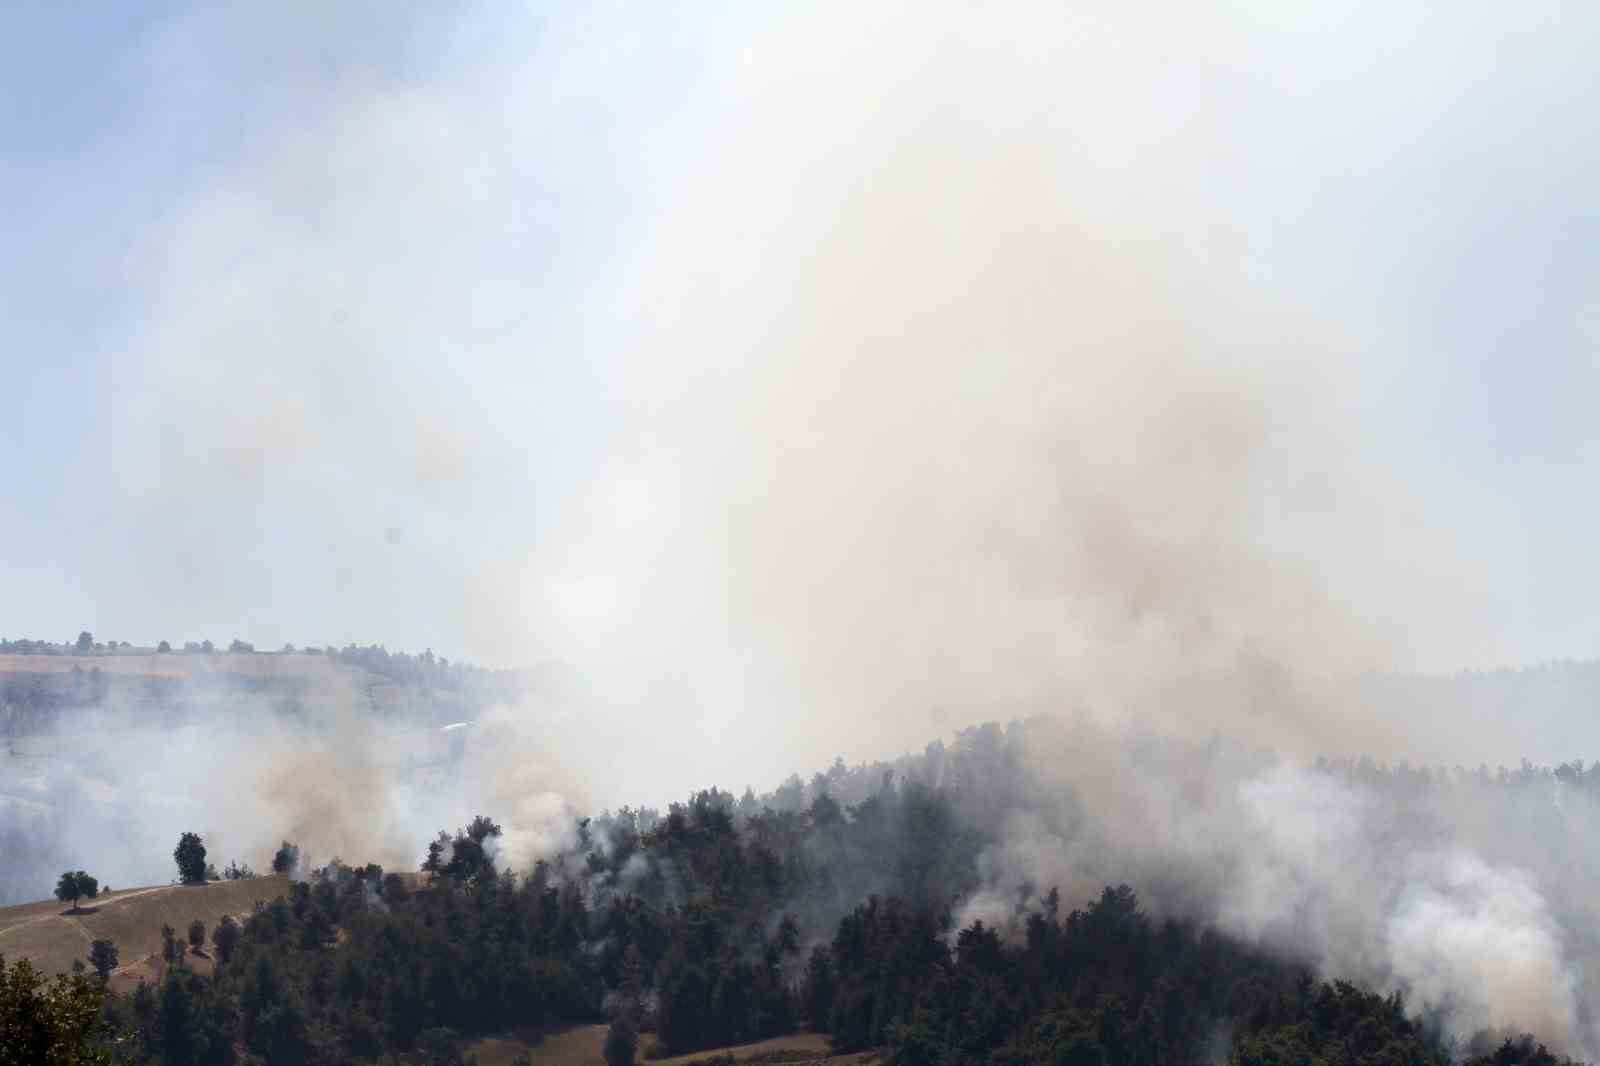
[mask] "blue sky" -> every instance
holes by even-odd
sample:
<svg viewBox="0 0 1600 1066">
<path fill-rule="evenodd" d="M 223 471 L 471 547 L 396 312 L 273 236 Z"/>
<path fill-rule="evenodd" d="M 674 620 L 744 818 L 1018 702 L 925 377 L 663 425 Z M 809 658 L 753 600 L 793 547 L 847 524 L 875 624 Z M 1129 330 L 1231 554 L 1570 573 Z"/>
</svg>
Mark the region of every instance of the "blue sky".
<svg viewBox="0 0 1600 1066">
<path fill-rule="evenodd" d="M 81 628 L 130 640 L 372 641 L 506 662 L 673 642 L 686 625 L 724 655 L 743 614 L 702 606 L 733 561 L 805 555 L 792 523 L 760 528 L 754 551 L 731 504 L 769 490 L 738 464 L 771 449 L 783 471 L 803 437 L 768 438 L 774 382 L 810 372 L 789 342 L 823 314 L 799 272 L 812 254 L 837 256 L 830 278 L 864 268 L 831 228 L 871 182 L 896 180 L 938 220 L 942 181 L 961 189 L 1001 158 L 1037 171 L 1047 196 L 1208 338 L 1259 346 L 1269 374 L 1306 372 L 1313 418 L 1348 489 L 1328 522 L 1270 492 L 1247 503 L 1279 517 L 1233 531 L 1307 563 L 1356 616 L 1431 628 L 1470 590 L 1472 627 L 1408 646 L 1399 664 L 1442 669 L 1595 655 L 1600 649 L 1600 434 L 1600 139 L 1600 17 L 1580 4 L 1377 4 L 1233 5 L 1206 15 L 1167 5 L 725 8 L 709 5 L 11 5 L 0 19 L 0 195 L 8 206 L 0 273 L 0 349 L 7 389 L 0 544 L 0 633 L 68 639 Z M 813 614 L 778 607 L 775 646 L 804 642 Z M 976 435 L 1007 421 L 1004 404 L 955 417 Z M 1394 594 L 1394 576 L 1421 571 L 1434 591 Z M 988 386 L 962 375 L 932 412 Z M 950 256 L 985 252 L 956 222 Z M 871 319 L 851 338 L 897 335 L 894 321 Z M 1295 415 L 1271 444 L 1300 455 Z M 1265 307 L 1288 324 L 1261 333 Z"/>
</svg>

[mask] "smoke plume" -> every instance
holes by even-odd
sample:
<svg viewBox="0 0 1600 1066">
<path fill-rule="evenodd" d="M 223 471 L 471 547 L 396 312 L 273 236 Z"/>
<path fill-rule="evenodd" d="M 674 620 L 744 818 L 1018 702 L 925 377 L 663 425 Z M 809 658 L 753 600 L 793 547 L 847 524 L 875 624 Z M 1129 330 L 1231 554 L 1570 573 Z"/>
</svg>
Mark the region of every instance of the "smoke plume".
<svg viewBox="0 0 1600 1066">
<path fill-rule="evenodd" d="M 151 616 L 111 624 L 192 632 L 259 618 L 263 647 L 324 626 L 333 638 L 452 648 L 497 665 L 551 664 L 542 694 L 480 723 L 482 762 L 445 804 L 393 785 L 373 726 L 334 707 L 312 731 L 201 707 L 116 780 L 143 854 L 182 828 L 210 829 L 225 853 L 291 835 L 320 857 L 412 861 L 433 831 L 483 810 L 501 819 L 519 862 L 561 846 L 575 809 L 665 799 L 709 783 L 773 785 L 787 772 L 888 755 L 976 721 L 1046 715 L 1073 723 L 1034 769 L 1039 798 L 1010 810 L 973 915 L 993 913 L 1019 884 L 1134 882 L 1160 902 L 1345 971 L 1378 975 L 1476 1022 L 1530 1025 L 1586 1047 L 1581 956 L 1548 853 L 1489 845 L 1473 810 L 1432 807 L 1413 825 L 1372 790 L 1304 769 L 1319 754 L 1447 764 L 1567 758 L 1595 732 L 1570 720 L 1541 740 L 1496 707 L 1423 714 L 1347 682 L 1364 673 L 1500 662 L 1506 650 L 1478 557 L 1500 549 L 1504 517 L 1467 489 L 1421 482 L 1379 407 L 1389 363 L 1408 351 L 1373 310 L 1381 280 L 1363 279 L 1360 219 L 1316 212 L 1301 164 L 1350 205 L 1373 197 L 1330 152 L 1369 118 L 1384 146 L 1436 117 L 1440 104 L 1407 79 L 1457 87 L 1488 60 L 1493 33 L 1464 34 L 1457 64 L 1422 56 L 1373 86 L 1340 64 L 1393 26 L 1371 12 L 1311 43 L 1292 14 L 1096 5 L 814 5 L 716 14 L 514 13 L 498 5 L 441 15 L 272 10 L 208 7 L 161 24 L 140 56 L 154 84 L 142 133 L 173 136 L 179 102 L 214 89 L 230 101 L 209 160 L 129 255 L 139 307 L 107 506 L 134 516 L 127 560 L 102 580 Z M 1132 736 L 1201 744 L 1222 735 L 1275 753 L 1243 767 L 1129 755 Z M 1084 832 L 1061 830 L 1066 796 Z"/>
</svg>

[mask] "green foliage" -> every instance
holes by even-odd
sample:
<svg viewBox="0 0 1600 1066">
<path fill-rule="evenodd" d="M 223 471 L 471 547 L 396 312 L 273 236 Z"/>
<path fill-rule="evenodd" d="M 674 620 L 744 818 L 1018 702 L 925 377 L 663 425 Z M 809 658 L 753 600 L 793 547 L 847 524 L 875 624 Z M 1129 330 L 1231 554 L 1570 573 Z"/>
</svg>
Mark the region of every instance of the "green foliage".
<svg viewBox="0 0 1600 1066">
<path fill-rule="evenodd" d="M 1021 897 L 1003 932 L 980 922 L 957 929 L 950 908 L 979 884 L 974 859 L 991 841 L 964 810 L 960 781 L 1008 780 L 1004 749 L 996 732 L 977 730 L 952 751 L 929 754 L 952 787 L 835 770 L 808 794 L 799 783 L 764 806 L 711 789 L 657 814 L 627 809 L 576 824 L 574 847 L 520 876 L 495 862 L 501 828 L 485 816 L 432 842 L 423 881 L 334 860 L 237 925 L 225 917 L 211 934 L 220 964 L 208 979 L 173 965 L 160 989 L 143 988 L 115 1007 L 140 1034 L 139 1052 L 151 1063 L 457 1062 L 465 1041 L 506 1030 L 613 1020 L 605 1042 L 608 1064 L 638 1058 L 640 1033 L 653 1031 L 644 1058 L 714 1050 L 809 1028 L 826 1033 L 837 1051 L 877 1051 L 888 1066 L 1091 1064 L 1122 1066 L 1298 1063 L 1445 1066 L 1453 1052 L 1408 1014 L 1402 1000 L 1341 983 L 1318 984 L 1293 963 L 1202 928 L 1148 917 L 1131 887 L 1113 886 L 1066 914 L 1056 891 Z M 1520 1036 L 1460 1052 L 1470 1066 L 1553 1066 L 1547 1050 Z M 182 947 L 170 929 L 163 931 L 178 963 Z"/>
<path fill-rule="evenodd" d="M 241 936 L 239 924 L 231 915 L 223 915 L 211 933 L 211 939 L 219 961 L 225 963 L 230 960 Z"/>
<path fill-rule="evenodd" d="M 169 966 L 181 960 L 183 950 L 180 942 L 177 938 L 174 930 L 171 926 L 164 923 L 161 929 L 163 947 L 162 952 L 163 959 Z"/>
<path fill-rule="evenodd" d="M 192 832 L 184 832 L 174 852 L 174 858 L 178 868 L 180 881 L 184 884 L 201 884 L 205 882 L 207 873 L 206 850 L 200 837 Z"/>
<path fill-rule="evenodd" d="M 80 899 L 97 897 L 100 890 L 97 879 L 81 870 L 62 873 L 55 889 L 56 899 L 71 904 L 72 909 L 76 910 Z"/>
<path fill-rule="evenodd" d="M 117 966 L 119 962 L 119 953 L 113 941 L 109 939 L 96 939 L 92 941 L 89 957 L 90 964 L 94 969 L 102 982 L 107 981 L 111 973 Z"/>
<path fill-rule="evenodd" d="M 100 1014 L 105 992 L 82 976 L 58 976 L 48 982 L 24 959 L 8 966 L 0 956 L 0 1066 L 77 1066 L 110 1062 L 110 1033 Z"/>
</svg>

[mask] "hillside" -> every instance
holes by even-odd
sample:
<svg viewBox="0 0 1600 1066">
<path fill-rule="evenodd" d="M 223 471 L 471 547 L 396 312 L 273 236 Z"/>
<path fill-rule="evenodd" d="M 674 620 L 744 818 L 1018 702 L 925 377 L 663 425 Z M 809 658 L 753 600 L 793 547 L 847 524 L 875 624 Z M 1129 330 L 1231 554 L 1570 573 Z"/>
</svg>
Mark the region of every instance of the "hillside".
<svg viewBox="0 0 1600 1066">
<path fill-rule="evenodd" d="M 286 877 L 267 877 L 247 880 L 214 882 L 196 886 L 167 885 L 121 890 L 86 901 L 78 914 L 57 901 L 39 902 L 0 909 L 0 954 L 9 960 L 28 958 L 37 968 L 50 973 L 68 972 L 74 959 L 86 957 L 91 942 L 102 937 L 114 941 L 120 953 L 120 970 L 133 971 L 147 956 L 159 954 L 162 945 L 161 928 L 165 924 L 183 933 L 197 917 L 212 929 L 225 913 L 239 918 L 250 913 L 257 901 L 268 902 L 284 894 L 289 887 Z"/>
<path fill-rule="evenodd" d="M 536 1066 L 605 1066 L 604 1047 L 607 1030 L 606 1025 L 586 1025 L 527 1040 L 511 1037 L 487 1038 L 470 1043 L 466 1053 L 476 1057 L 480 1066 L 514 1066 L 518 1056 L 526 1054 Z M 876 1059 L 874 1053 L 831 1054 L 826 1036 L 818 1033 L 803 1033 L 747 1044 L 706 1050 L 668 1058 L 645 1059 L 659 1066 L 686 1066 L 721 1059 L 723 1064 L 786 1063 L 790 1066 L 827 1063 L 831 1066 L 856 1066 Z"/>
<path fill-rule="evenodd" d="M 147 650 L 83 655 L 0 654 L 0 677 L 33 674 L 70 674 L 74 667 L 87 671 L 97 668 L 110 675 L 173 678 L 185 678 L 206 674 L 236 675 L 254 678 L 303 678 L 321 681 L 340 676 L 358 677 L 369 671 L 320 654 L 257 653 L 237 654 L 226 652 L 198 653 L 159 653 Z"/>
<path fill-rule="evenodd" d="M 99 646 L 79 654 L 64 646 L 0 640 L 0 731 L 13 738 L 59 729 L 75 711 L 101 710 L 167 718 L 198 705 L 215 707 L 219 701 L 248 701 L 293 714 L 318 706 L 362 707 L 386 716 L 407 713 L 443 722 L 473 717 L 480 706 L 516 693 L 527 679 L 506 671 L 496 672 L 423 654 L 392 653 L 380 646 L 332 648 L 279 652 L 185 651 L 159 652 L 152 648 Z"/>
</svg>

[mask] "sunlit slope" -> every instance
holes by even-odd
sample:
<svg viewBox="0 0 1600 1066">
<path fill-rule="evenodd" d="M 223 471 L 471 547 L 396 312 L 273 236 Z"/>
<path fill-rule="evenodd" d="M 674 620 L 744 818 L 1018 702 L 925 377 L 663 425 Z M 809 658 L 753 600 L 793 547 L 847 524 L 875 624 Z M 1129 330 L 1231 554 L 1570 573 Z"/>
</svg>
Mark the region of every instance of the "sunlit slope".
<svg viewBox="0 0 1600 1066">
<path fill-rule="evenodd" d="M 162 948 L 161 927 L 168 924 L 183 937 L 192 921 L 200 918 L 210 931 L 225 914 L 249 914 L 257 901 L 266 902 L 286 893 L 289 881 L 282 877 L 266 877 L 247 880 L 214 882 L 196 886 L 173 885 L 121 890 L 82 902 L 81 912 L 72 914 L 65 905 L 55 900 L 0 909 L 0 954 L 9 960 L 25 958 L 46 973 L 69 972 L 73 959 L 86 959 L 93 939 L 112 939 L 119 951 L 119 965 L 129 966 Z"/>
<path fill-rule="evenodd" d="M 469 1045 L 468 1052 L 476 1057 L 482 1066 L 511 1066 L 521 1054 L 527 1054 L 536 1066 L 605 1066 L 604 1047 L 607 1025 L 576 1026 L 540 1037 L 523 1038 L 513 1035 L 478 1040 Z M 827 1063 L 831 1066 L 856 1066 L 873 1057 L 870 1053 L 830 1056 L 826 1034 L 802 1033 L 749 1044 L 704 1050 L 676 1057 L 650 1060 L 644 1056 L 644 1049 L 654 1043 L 654 1035 L 647 1033 L 641 1036 L 640 1061 L 653 1061 L 661 1066 L 681 1066 L 727 1056 L 735 1063 Z"/>
</svg>

